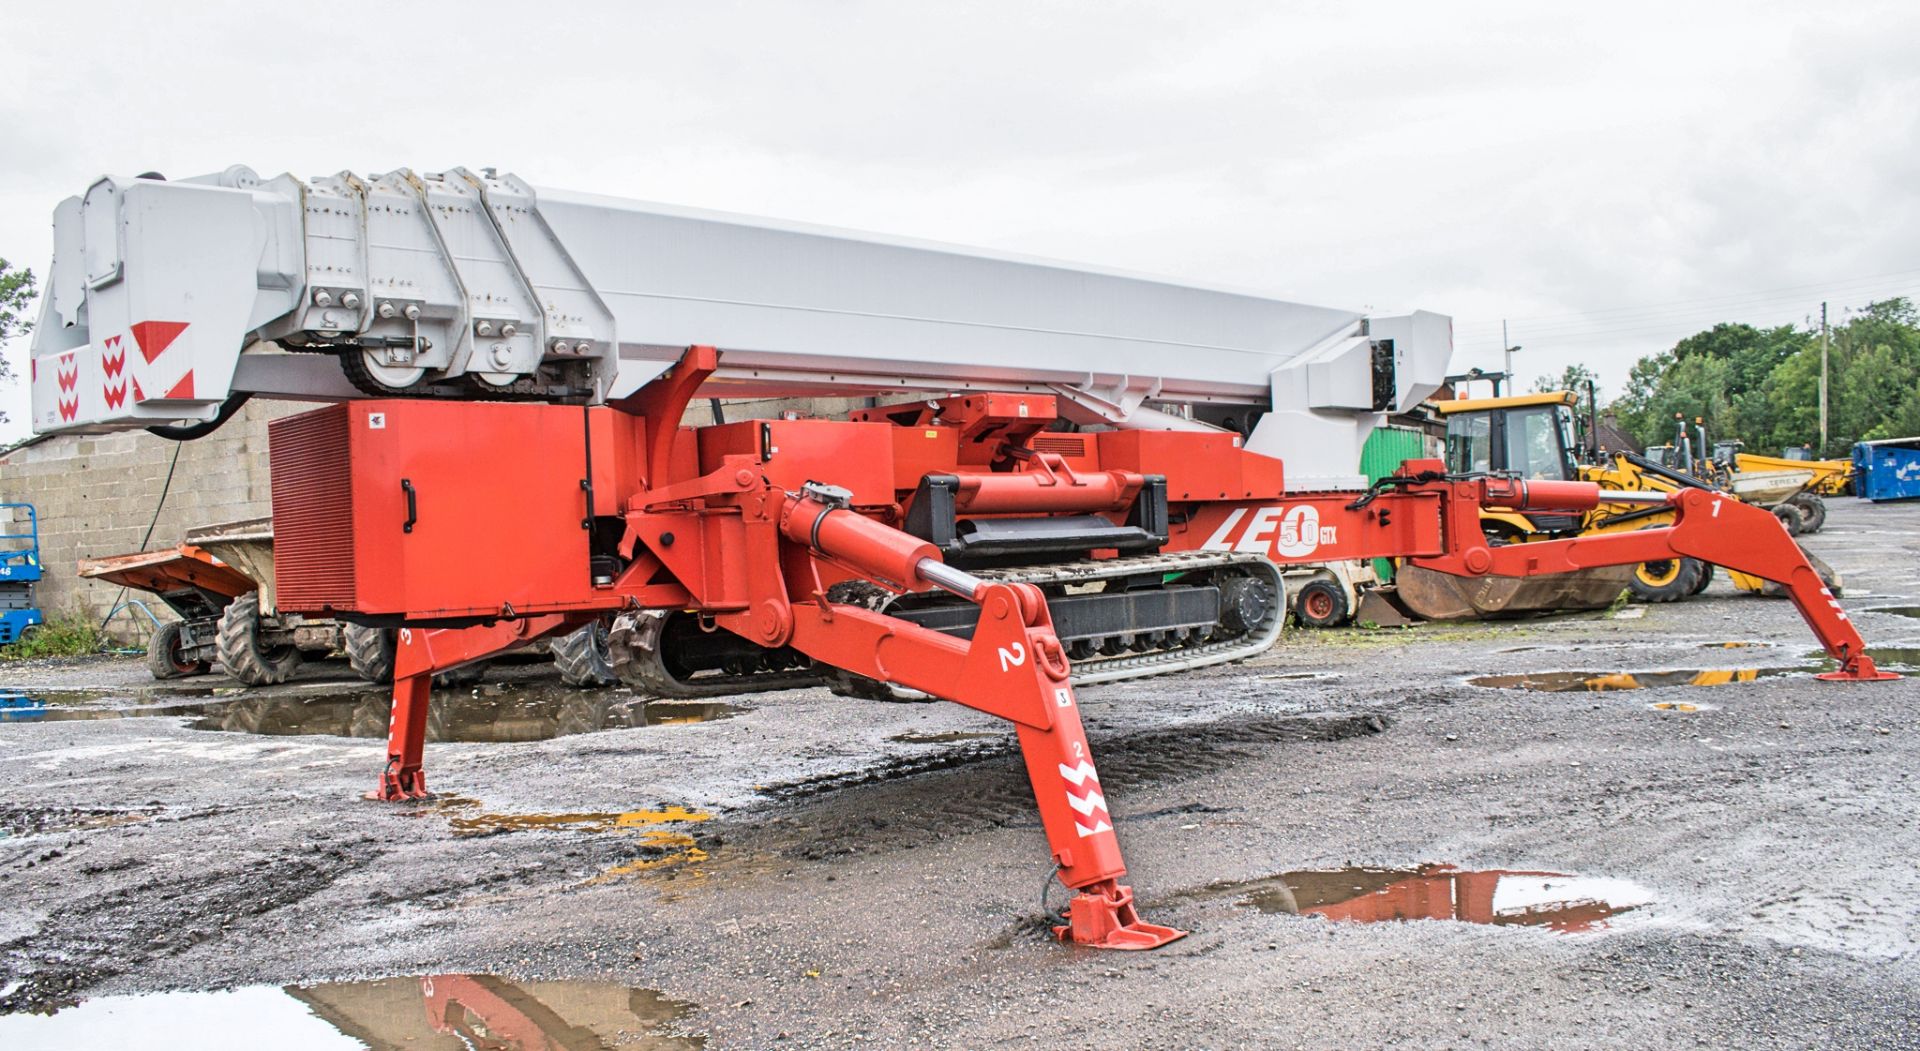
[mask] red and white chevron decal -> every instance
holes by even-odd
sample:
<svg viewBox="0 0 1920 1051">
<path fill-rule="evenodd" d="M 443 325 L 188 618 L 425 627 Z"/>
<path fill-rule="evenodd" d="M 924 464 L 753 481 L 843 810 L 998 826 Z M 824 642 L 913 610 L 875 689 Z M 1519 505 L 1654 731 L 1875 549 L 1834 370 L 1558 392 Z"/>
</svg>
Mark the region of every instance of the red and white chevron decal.
<svg viewBox="0 0 1920 1051">
<path fill-rule="evenodd" d="M 56 379 L 59 390 L 57 401 L 58 412 L 62 421 L 71 421 L 77 417 L 79 405 L 77 390 L 77 363 L 72 352 L 59 356 L 56 362 Z"/>
<path fill-rule="evenodd" d="M 1075 827 L 1080 837 L 1084 838 L 1111 831 L 1110 814 L 1100 787 L 1096 770 L 1090 761 L 1082 759 L 1075 767 L 1059 764 L 1060 774 L 1070 785 L 1066 793 L 1068 803 L 1084 820 L 1076 820 Z"/>
<path fill-rule="evenodd" d="M 123 405 L 127 392 L 127 380 L 125 375 L 126 353 L 120 336 L 111 336 L 104 341 L 101 358 L 103 375 L 103 398 L 108 409 L 117 409 Z"/>
</svg>

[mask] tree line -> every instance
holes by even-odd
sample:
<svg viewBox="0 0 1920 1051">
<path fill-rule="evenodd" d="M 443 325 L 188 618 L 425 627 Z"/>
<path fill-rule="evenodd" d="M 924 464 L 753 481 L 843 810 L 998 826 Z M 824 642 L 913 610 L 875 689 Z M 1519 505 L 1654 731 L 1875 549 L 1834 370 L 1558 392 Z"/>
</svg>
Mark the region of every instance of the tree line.
<svg viewBox="0 0 1920 1051">
<path fill-rule="evenodd" d="M 1638 360 L 1630 372 L 1624 392 L 1610 404 L 1619 425 L 1643 447 L 1672 442 L 1676 413 L 1690 422 L 1703 416 L 1711 440 L 1739 439 L 1748 451 L 1777 456 L 1786 446 L 1810 446 L 1821 456 L 1846 457 L 1855 441 L 1920 435 L 1920 313 L 1905 297 L 1873 302 L 1829 330 L 1829 441 L 1820 449 L 1819 411 L 1820 333 L 1817 325 L 1761 328 L 1742 323 L 1723 323 L 1679 341 L 1673 348 Z M 1583 366 L 1573 366 L 1564 377 L 1541 378 L 1544 390 L 1591 375 Z"/>
</svg>

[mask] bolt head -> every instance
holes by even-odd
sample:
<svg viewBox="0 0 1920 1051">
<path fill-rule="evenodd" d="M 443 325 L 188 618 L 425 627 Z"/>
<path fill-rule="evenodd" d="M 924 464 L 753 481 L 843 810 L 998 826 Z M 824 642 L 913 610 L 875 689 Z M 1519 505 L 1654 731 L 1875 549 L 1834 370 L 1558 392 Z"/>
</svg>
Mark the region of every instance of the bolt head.
<svg viewBox="0 0 1920 1051">
<path fill-rule="evenodd" d="M 570 344 L 563 340 L 558 340 L 553 343 L 552 349 L 555 354 L 567 354 L 571 352 L 572 348 Z"/>
<path fill-rule="evenodd" d="M 421 314 L 420 308 L 416 305 L 410 304 L 403 311 L 404 316 L 409 320 L 417 320 Z"/>
<path fill-rule="evenodd" d="M 494 343 L 490 349 L 490 358 L 495 367 L 503 369 L 507 366 L 511 359 L 511 351 L 508 345 L 504 343 Z"/>
<path fill-rule="evenodd" d="M 511 338 L 518 333 L 517 325 L 512 323 L 507 323 L 502 325 L 500 332 L 503 337 Z"/>
<path fill-rule="evenodd" d="M 485 336 L 492 336 L 495 330 L 492 322 L 487 320 L 481 320 L 476 325 L 476 331 L 478 335 Z"/>
<path fill-rule="evenodd" d="M 393 304 L 389 302 L 381 302 L 377 308 L 377 313 L 380 318 L 389 319 L 396 316 L 397 311 Z"/>
<path fill-rule="evenodd" d="M 331 292 L 325 289 L 318 289 L 313 293 L 312 300 L 315 305 L 323 307 L 329 306 L 334 302 L 334 298 Z"/>
<path fill-rule="evenodd" d="M 348 309 L 357 309 L 361 302 L 360 298 L 356 293 L 348 292 L 343 295 L 341 299 L 341 305 Z"/>
</svg>

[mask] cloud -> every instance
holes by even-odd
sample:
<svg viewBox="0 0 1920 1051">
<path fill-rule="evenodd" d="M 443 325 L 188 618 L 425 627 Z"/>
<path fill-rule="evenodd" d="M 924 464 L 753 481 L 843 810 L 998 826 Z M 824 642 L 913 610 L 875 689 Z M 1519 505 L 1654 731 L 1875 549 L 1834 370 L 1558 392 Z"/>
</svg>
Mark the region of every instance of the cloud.
<svg viewBox="0 0 1920 1051">
<path fill-rule="evenodd" d="M 1090 4 L 535 5 L 478 2 L 459 5 L 38 7 L 9 14 L 0 59 L 14 86 L 0 105 L 0 255 L 41 266 L 52 205 L 104 171 L 196 174 L 244 162 L 266 173 L 494 165 L 551 185 L 1079 259 L 1340 306 L 1432 309 L 1456 315 L 1460 366 L 1498 364 L 1499 319 L 1509 317 L 1528 377 L 1583 360 L 1616 389 L 1631 361 L 1717 319 L 1730 294 L 1805 285 L 1797 294 L 1745 302 L 1756 322 L 1790 320 L 1816 309 L 1825 283 L 1918 268 L 1920 73 L 1903 52 L 1920 34 L 1920 7 L 1891 4 L 1492 5 Z M 1870 292 L 1920 288 L 1911 276 L 1844 288 Z"/>
</svg>

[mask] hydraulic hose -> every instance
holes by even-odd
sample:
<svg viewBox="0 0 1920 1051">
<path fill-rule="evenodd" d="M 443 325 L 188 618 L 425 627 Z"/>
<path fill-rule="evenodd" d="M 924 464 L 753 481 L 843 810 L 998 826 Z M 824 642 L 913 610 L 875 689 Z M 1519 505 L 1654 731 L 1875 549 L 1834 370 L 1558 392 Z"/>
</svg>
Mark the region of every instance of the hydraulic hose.
<svg viewBox="0 0 1920 1051">
<path fill-rule="evenodd" d="M 187 441 L 199 439 L 213 433 L 243 407 L 251 397 L 251 392 L 240 392 L 232 395 L 224 401 L 214 419 L 188 425 L 156 425 L 145 428 L 152 434 L 174 441 Z"/>
</svg>

